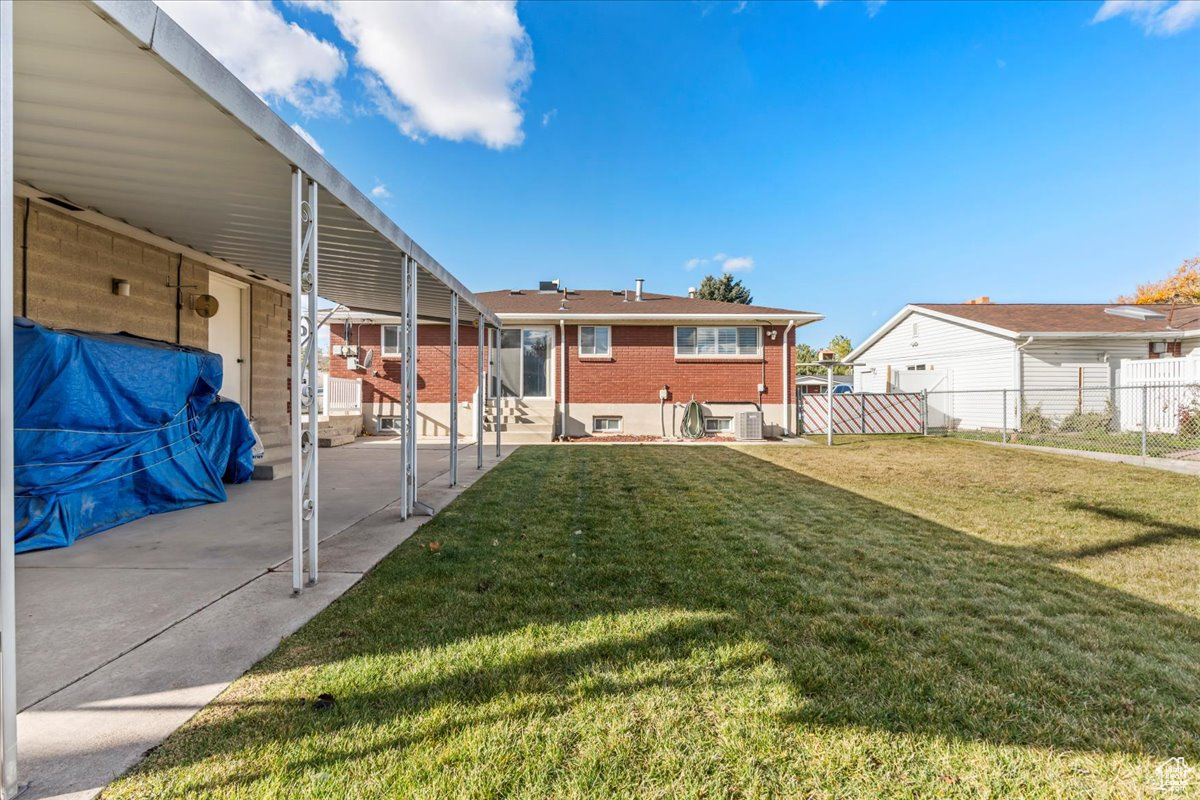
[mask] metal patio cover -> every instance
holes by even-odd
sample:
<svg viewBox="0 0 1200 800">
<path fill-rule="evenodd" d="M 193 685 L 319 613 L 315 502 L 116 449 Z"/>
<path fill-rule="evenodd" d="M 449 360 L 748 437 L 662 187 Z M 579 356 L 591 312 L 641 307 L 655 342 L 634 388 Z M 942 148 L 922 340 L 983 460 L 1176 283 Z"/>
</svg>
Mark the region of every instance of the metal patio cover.
<svg viewBox="0 0 1200 800">
<path fill-rule="evenodd" d="M 282 120 L 278 115 L 151 2 L 99 0 L 95 2 L 22 2 L 14 4 L 14 179 L 20 183 L 237 265 L 248 271 L 289 285 L 291 258 L 290 180 L 293 164 L 319 184 L 319 295 L 354 308 L 393 313 L 403 310 L 403 254 L 418 261 L 418 316 L 423 319 L 448 319 L 451 292 L 461 295 L 461 321 L 499 323 L 484 305 Z"/>
</svg>

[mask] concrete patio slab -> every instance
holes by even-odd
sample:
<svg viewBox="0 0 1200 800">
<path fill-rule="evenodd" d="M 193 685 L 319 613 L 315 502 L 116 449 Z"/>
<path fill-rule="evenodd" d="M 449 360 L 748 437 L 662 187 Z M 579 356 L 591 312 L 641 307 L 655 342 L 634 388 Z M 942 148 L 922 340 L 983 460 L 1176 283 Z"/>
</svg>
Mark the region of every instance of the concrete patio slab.
<svg viewBox="0 0 1200 800">
<path fill-rule="evenodd" d="M 18 717 L 19 758 L 28 798 L 90 798 L 221 692 L 230 683 L 341 594 L 429 518 L 399 519 L 399 443 L 375 438 L 321 453 L 321 581 L 297 597 L 290 592 L 290 486 L 287 481 L 259 482 L 230 488 L 229 502 L 150 517 L 83 540 L 71 548 L 18 556 L 18 689 L 23 710 Z M 421 500 L 439 510 L 515 449 L 508 445 L 497 460 L 494 446 L 487 446 L 484 470 L 477 469 L 474 446 L 460 449 L 459 487 L 448 488 L 449 446 L 421 444 Z"/>
</svg>

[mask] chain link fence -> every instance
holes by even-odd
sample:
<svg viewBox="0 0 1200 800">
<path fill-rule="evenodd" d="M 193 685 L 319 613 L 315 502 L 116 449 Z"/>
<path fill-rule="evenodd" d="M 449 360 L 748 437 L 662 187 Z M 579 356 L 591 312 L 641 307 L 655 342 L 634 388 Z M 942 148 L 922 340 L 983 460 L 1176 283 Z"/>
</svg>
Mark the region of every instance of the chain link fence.
<svg viewBox="0 0 1200 800">
<path fill-rule="evenodd" d="M 928 392 L 926 399 L 926 429 L 929 434 L 1083 451 L 1178 459 L 1200 460 L 1200 384 L 1160 383 L 1114 387 L 1088 386 L 1037 389 Z"/>
</svg>

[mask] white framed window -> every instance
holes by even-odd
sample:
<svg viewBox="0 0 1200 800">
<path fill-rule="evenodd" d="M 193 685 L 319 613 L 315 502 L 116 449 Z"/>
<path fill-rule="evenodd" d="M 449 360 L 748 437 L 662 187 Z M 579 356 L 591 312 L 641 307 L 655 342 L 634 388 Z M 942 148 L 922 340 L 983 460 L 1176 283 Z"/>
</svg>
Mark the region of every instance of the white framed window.
<svg viewBox="0 0 1200 800">
<path fill-rule="evenodd" d="M 757 326 L 703 327 L 681 327 L 675 328 L 675 352 L 677 356 L 708 356 L 722 357 L 755 356 L 761 355 L 761 328 Z"/>
<path fill-rule="evenodd" d="M 581 356 L 588 357 L 600 357 L 609 356 L 611 352 L 611 326 L 581 326 L 579 330 L 579 351 Z"/>
<path fill-rule="evenodd" d="M 732 417 L 711 417 L 705 417 L 705 431 L 709 433 L 727 433 L 732 431 Z"/>
<path fill-rule="evenodd" d="M 383 325 L 381 328 L 381 351 L 384 356 L 398 356 L 402 355 L 401 346 L 401 327 L 398 325 Z"/>
<path fill-rule="evenodd" d="M 598 416 L 592 418 L 592 431 L 598 433 L 616 433 L 621 431 L 622 418 L 613 416 Z"/>
<path fill-rule="evenodd" d="M 401 424 L 398 417 L 378 417 L 378 426 L 379 430 L 384 431 L 401 430 Z"/>
</svg>

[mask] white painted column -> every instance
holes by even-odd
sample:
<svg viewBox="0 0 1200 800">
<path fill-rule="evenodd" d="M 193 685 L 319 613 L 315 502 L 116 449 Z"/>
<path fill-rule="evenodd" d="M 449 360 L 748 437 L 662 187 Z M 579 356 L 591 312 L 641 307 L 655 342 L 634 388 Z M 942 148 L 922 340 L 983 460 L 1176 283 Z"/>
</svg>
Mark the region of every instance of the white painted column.
<svg viewBox="0 0 1200 800">
<path fill-rule="evenodd" d="M 417 402 L 418 362 L 418 266 L 416 260 L 410 256 L 408 260 L 409 304 L 408 329 L 409 341 L 408 348 L 410 356 L 407 362 L 406 383 L 408 390 L 406 397 L 408 406 L 407 414 L 409 427 L 408 451 L 409 455 L 409 512 L 414 513 L 417 507 L 418 463 L 417 431 L 418 425 Z"/>
<path fill-rule="evenodd" d="M 498 459 L 501 454 L 502 401 L 503 393 L 503 379 L 501 349 L 501 329 L 498 325 L 494 330 L 494 340 L 495 344 L 494 355 L 497 374 L 495 403 L 493 416 L 495 432 L 495 454 Z"/>
<path fill-rule="evenodd" d="M 319 522 L 319 445 L 319 410 L 316 393 L 318 384 L 318 266 L 319 246 L 318 242 L 319 214 L 318 201 L 319 187 L 316 181 L 308 180 L 308 190 L 307 271 L 302 271 L 301 286 L 306 296 L 306 335 L 304 343 L 306 384 L 302 391 L 302 399 L 306 403 L 307 419 L 307 438 L 302 437 L 302 451 L 305 461 L 305 473 L 304 478 L 306 499 L 303 507 L 308 541 L 308 584 L 315 585 L 318 579 Z"/>
<path fill-rule="evenodd" d="M 303 317 L 302 294 L 300 287 L 303 257 L 301 209 L 302 201 L 303 173 L 293 166 L 291 193 L 291 263 L 290 288 L 291 294 L 290 339 L 290 456 L 292 470 L 291 481 L 292 587 L 294 593 L 302 592 L 303 523 L 302 513 L 303 489 L 301 438 L 303 423 L 301 400 L 302 370 L 300 321 Z"/>
<path fill-rule="evenodd" d="M 316 395 L 317 276 L 316 271 L 317 196 L 318 186 L 297 168 L 292 169 L 292 263 L 290 287 L 291 293 L 291 426 L 292 568 L 293 592 L 300 593 L 303 587 L 303 562 L 306 537 L 309 545 L 308 558 L 309 583 L 315 583 L 317 576 L 318 515 L 317 510 L 317 456 L 318 406 Z"/>
<path fill-rule="evenodd" d="M 484 361 L 485 327 L 481 314 L 477 321 L 477 402 L 474 410 L 475 418 L 476 445 L 477 457 L 477 469 L 482 469 L 484 452 L 483 451 L 484 418 L 483 411 L 487 393 L 484 380 Z"/>
<path fill-rule="evenodd" d="M 449 424 L 450 446 L 449 487 L 457 486 L 458 478 L 458 414 L 459 396 L 458 389 L 459 323 L 459 297 L 457 293 L 452 292 L 450 299 L 450 417 Z"/>
<path fill-rule="evenodd" d="M 406 254 L 401 257 L 402 276 L 401 321 L 399 325 L 401 358 L 401 399 L 399 411 L 400 425 L 400 473 L 402 481 L 400 514 L 402 520 L 407 520 L 411 513 L 409 490 L 409 457 L 408 450 L 409 444 L 408 405 L 407 394 L 409 387 L 408 367 L 411 357 L 409 349 L 408 321 L 410 317 L 409 305 L 411 296 L 411 288 L 409 284 L 409 260 Z"/>
<path fill-rule="evenodd" d="M 13 266 L 14 252 L 13 229 L 13 3 L 4 1 L 0 5 L 0 799 L 11 800 L 18 792 L 16 719 L 15 628 L 15 590 L 14 437 Z"/>
</svg>

